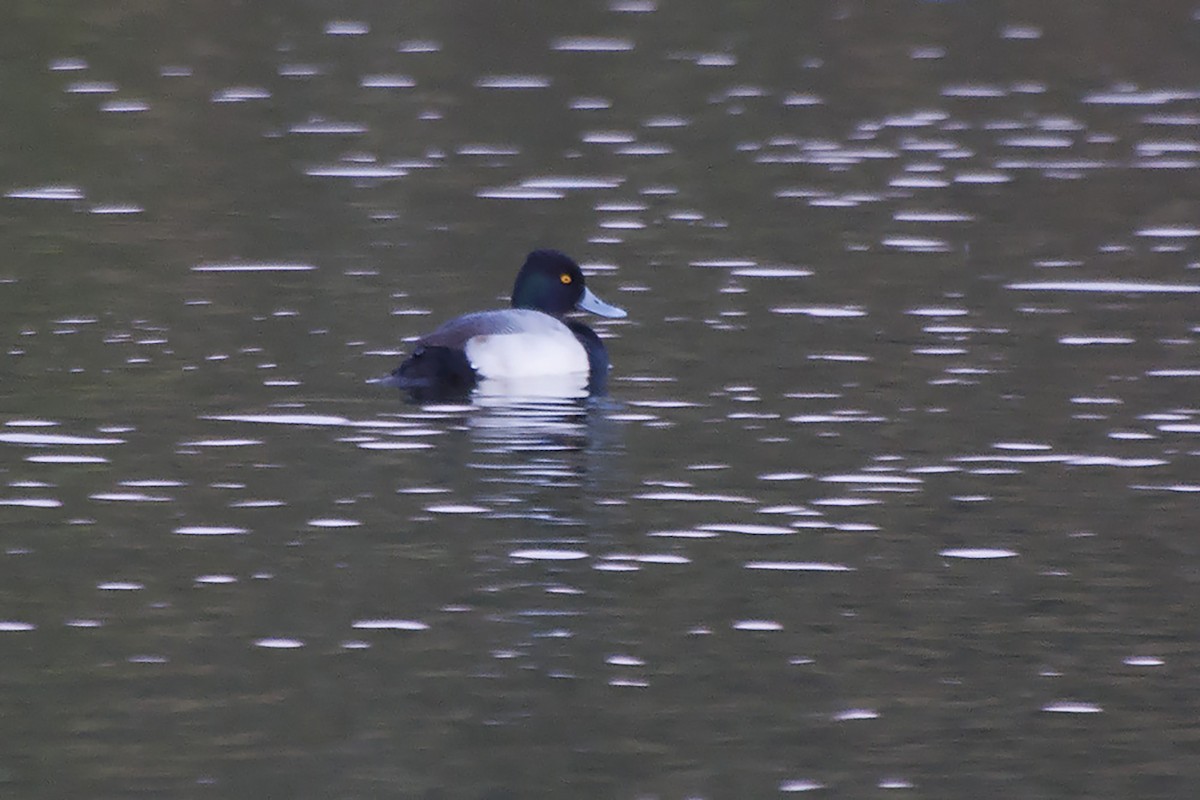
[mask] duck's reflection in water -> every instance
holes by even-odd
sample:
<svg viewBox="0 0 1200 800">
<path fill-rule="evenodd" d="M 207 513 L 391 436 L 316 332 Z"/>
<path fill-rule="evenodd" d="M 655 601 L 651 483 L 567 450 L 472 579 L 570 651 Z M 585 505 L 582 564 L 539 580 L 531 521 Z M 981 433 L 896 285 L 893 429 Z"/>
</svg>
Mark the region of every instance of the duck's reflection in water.
<svg viewBox="0 0 1200 800">
<path fill-rule="evenodd" d="M 589 375 L 581 373 L 535 376 L 516 378 L 488 378 L 480 381 L 471 396 L 475 405 L 482 407 L 502 406 L 508 403 L 545 403 L 550 404 L 585 399 L 594 393 L 594 387 L 589 384 Z"/>
<path fill-rule="evenodd" d="M 611 398 L 591 396 L 477 395 L 465 420 L 470 451 L 464 473 L 473 475 L 478 505 L 490 508 L 488 527 L 479 533 L 475 585 L 465 604 L 486 610 L 487 624 L 481 628 L 490 652 L 480 663 L 481 674 L 514 681 L 514 691 L 530 672 L 563 679 L 596 677 L 609 632 L 621 626 L 607 602 L 606 574 L 595 570 L 598 559 L 615 550 L 628 525 L 626 455 L 622 423 L 612 417 L 622 406 Z M 531 714 L 528 696 L 495 703 L 493 723 L 525 725 Z M 539 718 L 549 709 L 538 709 L 533 714 Z"/>
<path fill-rule="evenodd" d="M 554 505 L 568 501 L 591 502 L 608 487 L 623 450 L 618 424 L 610 418 L 610 413 L 620 405 L 611 399 L 584 394 L 572 397 L 481 395 L 474 398 L 473 408 L 466 421 L 474 457 L 471 466 L 501 472 L 484 479 L 514 486 L 523 484 L 532 487 L 580 488 L 582 492 L 556 492 L 542 499 Z"/>
<path fill-rule="evenodd" d="M 437 470 L 445 484 L 491 510 L 490 517 L 497 519 L 523 518 L 583 526 L 593 521 L 595 508 L 614 492 L 613 480 L 624 450 L 619 423 L 610 417 L 621 403 L 596 392 L 587 375 L 557 375 L 508 380 L 482 380 L 469 395 L 446 406 L 444 397 L 438 405 L 425 405 L 425 411 L 442 411 L 452 423 L 448 430 L 466 434 L 449 436 L 438 443 L 443 455 Z"/>
</svg>

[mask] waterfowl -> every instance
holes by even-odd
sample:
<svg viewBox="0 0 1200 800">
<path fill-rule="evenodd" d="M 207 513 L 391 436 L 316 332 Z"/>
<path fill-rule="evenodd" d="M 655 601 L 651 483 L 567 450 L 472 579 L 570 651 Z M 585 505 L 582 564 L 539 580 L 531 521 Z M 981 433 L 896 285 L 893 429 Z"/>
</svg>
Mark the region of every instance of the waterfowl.
<svg viewBox="0 0 1200 800">
<path fill-rule="evenodd" d="M 610 366 L 605 345 L 593 330 L 579 321 L 562 318 L 570 311 L 587 311 L 607 318 L 625 318 L 626 312 L 599 299 L 588 287 L 577 263 L 559 250 L 541 249 L 529 253 L 514 282 L 509 309 L 475 312 L 454 318 L 418 340 L 411 354 L 382 382 L 406 390 L 421 399 L 465 395 L 484 382 L 536 382 L 561 376 L 574 376 L 579 386 L 591 392 L 602 391 Z"/>
</svg>

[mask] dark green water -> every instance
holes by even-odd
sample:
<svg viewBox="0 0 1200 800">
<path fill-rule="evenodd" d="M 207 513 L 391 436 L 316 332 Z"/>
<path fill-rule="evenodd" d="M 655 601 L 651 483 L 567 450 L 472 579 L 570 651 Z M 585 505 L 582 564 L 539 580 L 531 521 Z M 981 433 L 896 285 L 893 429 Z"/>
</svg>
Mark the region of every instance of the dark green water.
<svg viewBox="0 0 1200 800">
<path fill-rule="evenodd" d="M 0 567 L 0 797 L 741 798 L 786 795 L 1069 798 L 1192 797 L 1200 786 L 1197 607 L 1200 572 L 1200 198 L 1200 23 L 1194 3 L 748 2 L 493 3 L 9 4 L 0 15 Z M 609 396 L 592 400 L 418 407 L 366 382 L 391 370 L 412 339 L 459 312 L 502 305 L 525 252 L 541 245 L 574 254 L 600 294 L 630 311 L 628 320 L 596 322 L 614 360 Z"/>
</svg>

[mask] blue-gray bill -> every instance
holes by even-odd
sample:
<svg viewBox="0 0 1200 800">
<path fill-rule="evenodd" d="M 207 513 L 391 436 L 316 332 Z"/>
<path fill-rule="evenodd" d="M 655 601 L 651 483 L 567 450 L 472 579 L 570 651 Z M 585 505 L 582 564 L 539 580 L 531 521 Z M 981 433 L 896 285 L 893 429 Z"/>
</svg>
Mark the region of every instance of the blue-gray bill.
<svg viewBox="0 0 1200 800">
<path fill-rule="evenodd" d="M 575 305 L 578 310 L 586 311 L 606 318 L 623 318 L 627 316 L 627 312 L 621 308 L 607 303 L 599 298 L 589 289 L 585 287 L 583 295 Z"/>
</svg>

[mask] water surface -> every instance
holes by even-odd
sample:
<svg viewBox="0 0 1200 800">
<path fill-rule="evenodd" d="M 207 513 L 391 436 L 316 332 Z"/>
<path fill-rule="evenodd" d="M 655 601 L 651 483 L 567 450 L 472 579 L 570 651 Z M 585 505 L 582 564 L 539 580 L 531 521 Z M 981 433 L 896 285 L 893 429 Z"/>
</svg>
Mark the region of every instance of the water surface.
<svg viewBox="0 0 1200 800">
<path fill-rule="evenodd" d="M 1188 797 L 1196 790 L 1196 641 L 1200 332 L 1196 178 L 1200 152 L 1194 4 L 1165 1 L 1135 12 L 1087 3 L 729 3 L 617 0 L 569 8 L 555 4 L 253 5 L 210 13 L 103 5 L 69 14 L 18 3 L 2 27 L 1 227 L 0 549 L 0 783 L 7 797 L 758 797 L 807 792 L 828 796 Z M 455 313 L 503 304 L 525 252 L 545 245 L 574 254 L 599 294 L 630 310 L 627 320 L 594 322 L 616 364 L 604 398 L 416 405 L 366 382 L 391 370 L 416 337 Z"/>
</svg>

